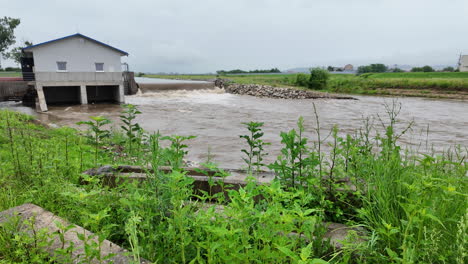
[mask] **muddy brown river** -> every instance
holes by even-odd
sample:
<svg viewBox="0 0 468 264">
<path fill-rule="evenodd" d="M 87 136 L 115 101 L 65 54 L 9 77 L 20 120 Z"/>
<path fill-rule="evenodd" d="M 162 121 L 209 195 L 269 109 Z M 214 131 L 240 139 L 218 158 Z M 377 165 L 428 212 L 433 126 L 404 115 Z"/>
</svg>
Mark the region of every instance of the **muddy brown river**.
<svg viewBox="0 0 468 264">
<path fill-rule="evenodd" d="M 388 122 L 385 112 L 385 104 L 391 104 L 394 99 L 401 104 L 401 111 L 398 120 L 397 130 L 402 130 L 405 126 L 414 121 L 412 128 L 400 141 L 402 145 L 410 147 L 418 151 L 425 152 L 432 147 L 438 152 L 456 145 L 468 147 L 468 101 L 426 99 L 422 98 L 390 98 L 371 96 L 355 96 L 358 100 L 335 100 L 331 99 L 301 100 L 270 99 L 228 94 L 219 88 L 210 90 L 172 91 L 149 93 L 126 97 L 126 102 L 136 105 L 143 113 L 136 119 L 146 131 L 153 132 L 158 130 L 164 135 L 194 135 L 198 138 L 189 141 L 189 153 L 186 159 L 198 162 L 205 162 L 209 152 L 214 161 L 226 168 L 238 168 L 244 166 L 240 149 L 248 147 L 239 136 L 248 132 L 241 123 L 252 121 L 264 122 L 264 140 L 272 144 L 266 148 L 269 154 L 266 158 L 266 162 L 273 162 L 281 149 L 279 133 L 296 127 L 296 122 L 300 116 L 304 117 L 306 131 L 305 135 L 312 141 L 316 142 L 317 138 L 314 129 L 316 125 L 313 109 L 314 102 L 318 112 L 323 135 L 327 135 L 334 125 L 338 126 L 341 134 L 353 133 L 363 126 L 363 118 L 368 117 L 373 118 L 375 127 L 381 128 L 379 117 Z M 45 122 L 78 127 L 75 123 L 91 116 L 102 115 L 117 122 L 121 106 L 109 104 L 64 106 L 50 106 L 48 113 L 36 114 L 32 108 L 23 107 L 18 103 L 10 103 L 2 102 L 0 106 L 33 114 Z"/>
</svg>

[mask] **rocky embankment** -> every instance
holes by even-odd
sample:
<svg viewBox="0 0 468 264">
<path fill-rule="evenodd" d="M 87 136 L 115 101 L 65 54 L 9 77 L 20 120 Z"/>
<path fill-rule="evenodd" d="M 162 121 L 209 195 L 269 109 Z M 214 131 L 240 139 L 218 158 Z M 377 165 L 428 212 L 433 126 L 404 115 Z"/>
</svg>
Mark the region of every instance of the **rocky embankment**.
<svg viewBox="0 0 468 264">
<path fill-rule="evenodd" d="M 330 94 L 322 92 L 311 91 L 289 88 L 273 87 L 268 85 L 248 84 L 243 84 L 229 83 L 222 79 L 217 79 L 214 86 L 222 88 L 228 93 L 243 95 L 249 95 L 251 96 L 262 97 L 284 99 L 316 99 L 320 98 L 343 99 L 356 99 L 348 96 L 342 96 Z"/>
</svg>

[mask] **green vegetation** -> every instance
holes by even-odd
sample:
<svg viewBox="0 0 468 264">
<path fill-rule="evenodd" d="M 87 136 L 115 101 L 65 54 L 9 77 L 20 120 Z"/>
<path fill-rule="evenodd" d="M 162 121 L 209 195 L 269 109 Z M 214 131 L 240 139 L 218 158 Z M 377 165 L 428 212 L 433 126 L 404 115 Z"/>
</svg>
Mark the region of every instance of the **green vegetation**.
<svg viewBox="0 0 468 264">
<path fill-rule="evenodd" d="M 435 71 L 431 66 L 425 65 L 427 66 L 419 67 L 415 67 L 411 69 L 411 72 L 433 72 Z"/>
<path fill-rule="evenodd" d="M 238 69 L 228 71 L 222 70 L 217 71 L 217 74 L 222 75 L 231 74 L 235 74 L 254 73 L 281 73 L 281 71 L 277 68 L 271 68 L 273 69 L 265 70 L 258 69 L 254 70 L 246 71 Z"/>
<path fill-rule="evenodd" d="M 359 132 L 340 137 L 336 126 L 331 135 L 333 139 L 330 153 L 324 153 L 320 125 L 316 114 L 316 139 L 304 138 L 305 122 L 311 122 L 300 118 L 296 129 L 281 133 L 283 148 L 276 162 L 267 166 L 278 174 L 277 179 L 267 185 L 258 185 L 252 177 L 245 188 L 228 191 L 228 196 L 204 193 L 195 195 L 192 189 L 192 181 L 180 167 L 189 146 L 184 142 L 194 137 L 168 136 L 145 132 L 133 120 L 140 112 L 133 106 L 126 106 L 122 112 L 123 130 L 109 130 L 106 117 L 94 117 L 92 122 L 82 122 L 91 128 L 85 135 L 71 128 L 48 129 L 38 124 L 29 116 L 5 110 L 0 110 L 0 211 L 30 201 L 94 232 L 101 239 L 108 239 L 129 249 L 134 260 L 144 258 L 159 263 L 431 263 L 466 263 L 468 222 L 467 199 L 468 187 L 466 158 L 468 150 L 458 147 L 439 154 L 418 155 L 397 145 L 398 138 L 410 128 L 396 131 L 399 109 L 398 103 L 387 106 L 388 119 L 380 121 L 381 127 L 374 127 L 368 118 Z M 50 235 L 39 229 L 31 238 L 31 232 L 20 232 L 18 226 L 23 223 L 14 218 L 0 226 L 0 263 L 41 263 L 65 260 L 74 247 L 59 249 L 51 256 L 43 251 L 51 236 L 59 236 L 61 232 Z M 82 175 L 84 170 L 105 164 L 150 166 L 155 172 L 147 171 L 147 181 L 140 183 L 125 182 L 116 188 L 105 187 L 98 176 Z M 242 138 L 247 139 L 246 160 L 250 168 L 265 168 L 262 163 L 263 147 L 261 123 L 245 123 L 250 133 Z M 360 227 L 362 231 L 351 232 L 340 249 L 333 249 L 324 237 L 328 220 Z M 99 244 L 88 244 L 86 257 L 89 261 L 98 259 Z M 167 174 L 158 169 L 163 165 L 171 165 L 174 169 Z M 221 177 L 227 174 L 209 162 L 208 167 L 217 171 Z M 203 204 L 207 200 L 216 204 Z M 81 185 L 84 179 L 88 184 Z"/>
<path fill-rule="evenodd" d="M 310 75 L 308 83 L 308 88 L 316 90 L 321 90 L 326 88 L 327 87 L 327 83 L 329 79 L 330 74 L 326 70 L 319 68 L 315 68 L 311 69 Z"/>
<path fill-rule="evenodd" d="M 16 42 L 16 38 L 14 34 L 14 31 L 16 27 L 20 24 L 20 19 L 17 19 L 4 16 L 6 17 L 0 18 L 0 56 L 6 57 L 8 48 Z"/>
<path fill-rule="evenodd" d="M 23 48 L 34 45 L 33 44 L 33 43 L 29 41 L 24 41 L 23 45 L 13 48 L 7 55 L 7 57 L 11 59 L 17 63 L 18 65 L 21 64 L 21 57 L 23 56 L 22 51 Z M 21 70 L 22 69 L 18 70 L 21 71 Z"/>
<path fill-rule="evenodd" d="M 310 70 L 310 74 L 309 75 L 301 73 L 297 74 L 294 79 L 289 79 L 287 80 L 288 84 L 291 84 L 295 86 L 302 87 L 306 87 L 310 89 L 319 90 L 325 89 L 327 87 L 327 83 L 330 77 L 330 75 L 328 71 L 320 68 L 314 68 Z"/>
<path fill-rule="evenodd" d="M 403 72 L 399 73 L 374 73 L 369 76 L 371 78 L 395 78 L 428 79 L 468 79 L 468 72 Z"/>
<path fill-rule="evenodd" d="M 454 72 L 455 70 L 455 68 L 451 66 L 447 66 L 449 67 L 446 67 L 441 71 L 446 72 Z"/>
<path fill-rule="evenodd" d="M 368 73 L 373 73 L 386 72 L 388 69 L 386 65 L 382 64 L 369 64 L 371 65 L 357 67 L 359 68 L 358 69 L 357 73 L 359 74 Z"/>
<path fill-rule="evenodd" d="M 362 94 L 379 95 L 377 94 L 434 97 L 461 98 L 465 98 L 468 91 L 468 72 L 388 72 L 384 73 L 367 73 L 357 76 L 349 74 L 331 74 L 327 82 L 327 86 L 321 90 L 327 92 L 357 94 Z M 309 85 L 309 75 L 300 73 L 298 74 L 250 75 L 227 75 L 222 77 L 235 83 L 244 84 L 254 84 L 269 85 L 277 87 L 287 87 L 299 89 L 307 89 Z M 218 76 L 212 75 L 145 75 L 145 77 L 176 79 L 205 80 L 212 80 Z"/>
</svg>

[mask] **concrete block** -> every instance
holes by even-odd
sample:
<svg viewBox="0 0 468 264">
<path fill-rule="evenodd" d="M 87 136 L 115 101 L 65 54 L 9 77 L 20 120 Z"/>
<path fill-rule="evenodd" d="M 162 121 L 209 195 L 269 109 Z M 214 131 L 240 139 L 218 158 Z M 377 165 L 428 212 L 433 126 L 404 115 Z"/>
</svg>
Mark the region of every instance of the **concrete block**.
<svg viewBox="0 0 468 264">
<path fill-rule="evenodd" d="M 215 171 L 199 167 L 183 167 L 181 171 L 185 171 L 187 176 L 194 179 L 193 188 L 194 194 L 201 195 L 203 190 L 211 195 L 223 192 L 226 198 L 228 198 L 228 190 L 238 190 L 242 187 L 246 187 L 247 183 L 245 180 L 248 175 L 245 170 L 231 169 L 224 170 L 230 174 L 228 177 L 214 177 Z M 135 166 L 119 166 L 117 167 L 107 166 L 88 170 L 82 173 L 94 176 L 101 175 L 102 184 L 111 187 L 115 187 L 126 181 L 132 181 L 143 182 L 148 180 L 147 173 L 151 173 L 153 169 Z M 275 176 L 275 174 L 270 172 L 261 171 L 255 178 L 258 184 L 268 184 Z M 170 173 L 173 169 L 167 166 L 163 166 L 158 168 L 162 173 Z M 214 185 L 210 186 L 210 181 L 214 181 Z M 81 184 L 87 184 L 83 180 Z M 262 199 L 260 196 L 255 199 Z"/>
<path fill-rule="evenodd" d="M 118 92 L 118 102 L 122 104 L 125 104 L 124 87 L 123 83 L 121 83 L 120 85 L 119 83 Z"/>
<path fill-rule="evenodd" d="M 0 213 L 0 225 L 16 215 L 25 220 L 34 218 L 34 229 L 35 231 L 46 228 L 51 235 L 52 241 L 51 246 L 46 249 L 52 256 L 54 250 L 62 247 L 62 243 L 57 235 L 52 233 L 59 231 L 58 230 L 56 223 L 57 222 L 66 227 L 71 224 L 65 220 L 38 206 L 30 203 L 27 203 L 20 206 L 14 207 Z M 97 239 L 93 233 L 79 226 L 76 226 L 64 233 L 65 243 L 65 248 L 69 246 L 73 242 L 75 250 L 71 253 L 75 263 L 82 263 L 85 254 L 84 247 L 84 242 L 78 238 L 77 234 L 82 234 L 87 238 L 89 238 L 97 242 Z M 132 262 L 132 258 L 127 255 L 128 251 L 105 239 L 102 244 L 100 253 L 102 257 L 109 256 L 110 254 L 115 255 L 102 263 L 107 263 L 124 264 Z M 151 263 L 145 260 L 144 259 L 141 263 Z M 99 263 L 97 259 L 94 263 Z"/>
<path fill-rule="evenodd" d="M 80 102 L 83 106 L 84 105 L 88 104 L 87 91 L 86 85 L 80 85 Z"/>
<path fill-rule="evenodd" d="M 41 85 L 36 84 L 36 89 L 38 98 L 39 106 L 40 111 L 45 112 L 49 111 L 48 110 L 47 105 L 43 88 Z"/>
</svg>

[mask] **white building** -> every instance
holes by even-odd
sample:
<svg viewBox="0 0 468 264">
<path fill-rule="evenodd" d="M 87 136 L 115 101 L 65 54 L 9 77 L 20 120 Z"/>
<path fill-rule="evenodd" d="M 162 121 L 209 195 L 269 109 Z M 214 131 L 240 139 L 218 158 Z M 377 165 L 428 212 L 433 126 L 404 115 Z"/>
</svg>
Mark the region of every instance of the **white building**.
<svg viewBox="0 0 468 264">
<path fill-rule="evenodd" d="M 460 55 L 459 62 L 459 71 L 462 72 L 468 72 L 468 55 Z"/>
<path fill-rule="evenodd" d="M 28 65 L 33 73 L 41 111 L 47 111 L 47 104 L 54 103 L 76 103 L 87 104 L 88 102 L 113 101 L 120 103 L 124 103 L 124 93 L 121 58 L 123 56 L 128 56 L 127 52 L 121 50 L 86 36 L 78 33 L 72 35 L 23 48 L 24 60 Z"/>
</svg>

